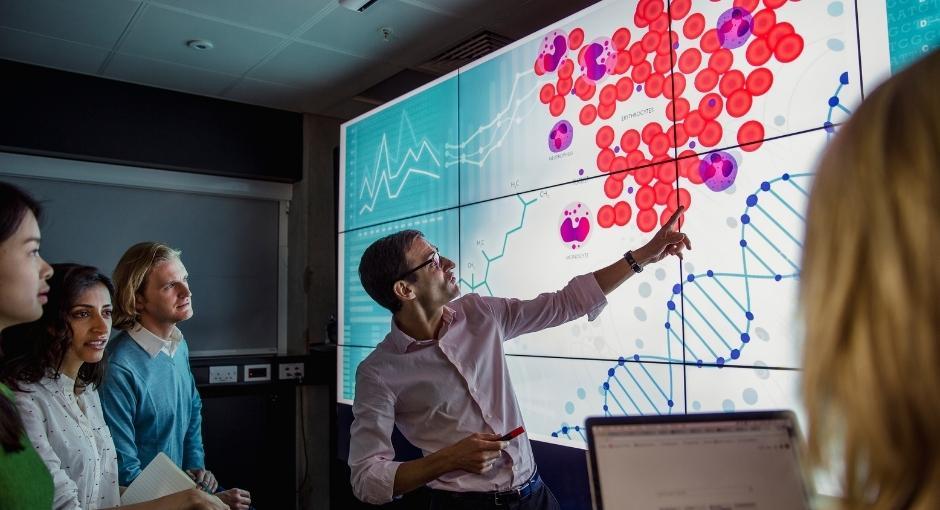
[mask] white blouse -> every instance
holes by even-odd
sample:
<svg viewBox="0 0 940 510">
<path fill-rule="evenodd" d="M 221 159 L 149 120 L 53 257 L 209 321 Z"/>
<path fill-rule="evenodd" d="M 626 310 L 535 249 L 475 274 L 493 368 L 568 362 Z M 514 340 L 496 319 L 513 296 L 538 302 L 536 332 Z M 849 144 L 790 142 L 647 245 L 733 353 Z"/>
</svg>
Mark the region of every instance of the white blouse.
<svg viewBox="0 0 940 510">
<path fill-rule="evenodd" d="M 80 396 L 74 393 L 74 380 L 61 373 L 58 379 L 47 377 L 37 383 L 22 385 L 24 392 L 16 392 L 16 401 L 29 438 L 52 475 L 55 487 L 53 510 L 90 510 L 120 506 L 117 457 L 111 434 L 104 420 L 98 393 L 88 386 Z"/>
</svg>

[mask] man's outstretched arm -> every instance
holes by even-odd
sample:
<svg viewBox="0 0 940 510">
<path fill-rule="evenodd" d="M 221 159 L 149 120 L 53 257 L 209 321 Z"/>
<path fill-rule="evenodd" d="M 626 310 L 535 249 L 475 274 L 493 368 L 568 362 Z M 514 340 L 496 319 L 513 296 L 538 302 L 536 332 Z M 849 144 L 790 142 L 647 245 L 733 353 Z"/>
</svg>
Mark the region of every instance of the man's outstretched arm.
<svg viewBox="0 0 940 510">
<path fill-rule="evenodd" d="M 684 234 L 675 230 L 675 226 L 685 209 L 682 205 L 667 222 L 654 236 L 648 243 L 632 252 L 634 259 L 641 267 L 651 263 L 655 263 L 670 255 L 675 255 L 681 259 L 683 249 L 691 249 L 690 239 Z M 622 256 L 616 262 L 593 273 L 598 285 L 606 296 L 634 274 L 632 267 Z"/>
</svg>

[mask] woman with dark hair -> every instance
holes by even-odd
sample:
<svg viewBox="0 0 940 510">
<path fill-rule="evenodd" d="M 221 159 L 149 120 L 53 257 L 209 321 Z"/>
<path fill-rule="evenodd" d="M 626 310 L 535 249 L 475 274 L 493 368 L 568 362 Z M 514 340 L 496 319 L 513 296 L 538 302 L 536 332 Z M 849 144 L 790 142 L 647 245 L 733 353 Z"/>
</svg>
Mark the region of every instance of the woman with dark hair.
<svg viewBox="0 0 940 510">
<path fill-rule="evenodd" d="M 52 268 L 39 256 L 40 234 L 38 225 L 41 209 L 37 202 L 16 187 L 0 182 L 0 334 L 10 326 L 35 320 L 41 316 L 48 289 L 45 281 L 52 276 Z M 13 395 L 6 386 L 0 383 L 0 509 L 48 510 L 52 506 L 53 484 L 48 471 L 29 441 L 12 399 Z"/>
</svg>

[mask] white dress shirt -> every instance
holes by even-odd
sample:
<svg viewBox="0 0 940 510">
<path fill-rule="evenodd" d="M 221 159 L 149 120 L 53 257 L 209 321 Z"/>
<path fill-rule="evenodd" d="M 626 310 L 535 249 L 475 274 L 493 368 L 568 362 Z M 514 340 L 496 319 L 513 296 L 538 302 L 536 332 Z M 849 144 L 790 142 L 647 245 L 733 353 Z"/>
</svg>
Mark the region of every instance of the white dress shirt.
<svg viewBox="0 0 940 510">
<path fill-rule="evenodd" d="M 135 323 L 133 327 L 128 330 L 128 333 L 152 358 L 157 356 L 161 351 L 166 353 L 172 359 L 183 337 L 181 332 L 178 328 L 174 326 L 168 340 L 164 340 L 148 330 L 139 323 Z"/>
<path fill-rule="evenodd" d="M 354 494 L 361 500 L 376 504 L 391 501 L 396 473 L 400 463 L 393 460 L 395 455 L 391 440 L 393 425 L 426 455 L 451 445 L 472 434 L 482 432 L 503 434 L 523 424 L 523 417 L 513 389 L 504 355 L 502 342 L 524 334 L 559 325 L 587 314 L 592 321 L 606 305 L 606 299 L 594 276 L 587 274 L 574 279 L 561 291 L 542 294 L 531 300 L 506 299 L 470 294 L 457 299 L 444 308 L 443 321 L 437 340 L 419 342 L 402 332 L 393 319 L 390 333 L 357 368 L 349 460 Z M 520 437 L 510 442 L 493 469 L 481 475 L 459 470 L 447 473 L 427 484 L 432 488 L 454 491 L 484 491 L 505 490 L 521 485 L 533 475 L 536 466 L 527 437 Z"/>
<path fill-rule="evenodd" d="M 117 457 L 112 437 L 103 417 L 98 392 L 88 387 L 79 396 L 74 393 L 74 380 L 61 373 L 57 379 L 46 377 L 37 383 L 22 385 L 23 392 L 16 392 L 16 400 L 28 437 L 53 477 L 55 489 L 53 510 L 92 510 L 120 505 Z"/>
</svg>

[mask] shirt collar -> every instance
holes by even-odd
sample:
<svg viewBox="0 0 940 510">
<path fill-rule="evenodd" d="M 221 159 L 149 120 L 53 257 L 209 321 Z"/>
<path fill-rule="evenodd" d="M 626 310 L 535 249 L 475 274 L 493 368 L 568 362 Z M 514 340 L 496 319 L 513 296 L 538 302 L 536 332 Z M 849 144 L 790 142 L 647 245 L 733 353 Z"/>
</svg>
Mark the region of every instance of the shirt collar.
<svg viewBox="0 0 940 510">
<path fill-rule="evenodd" d="M 75 380 L 63 373 L 55 374 L 51 371 L 39 382 L 48 389 L 54 392 L 60 392 L 67 396 L 74 396 Z"/>
<path fill-rule="evenodd" d="M 168 353 L 172 352 L 174 345 L 179 343 L 182 338 L 182 334 L 180 330 L 174 326 L 171 332 L 169 340 L 165 340 L 157 336 L 144 327 L 140 323 L 136 323 L 128 330 L 128 334 L 153 358 L 157 356 L 161 350 L 167 349 Z"/>
<path fill-rule="evenodd" d="M 391 321 L 391 330 L 388 336 L 398 352 L 403 353 L 410 352 L 435 344 L 441 340 L 449 329 L 456 315 L 456 311 L 448 306 L 444 306 L 442 316 L 442 325 L 437 339 L 423 340 L 416 340 L 401 330 L 393 317 Z"/>
</svg>

